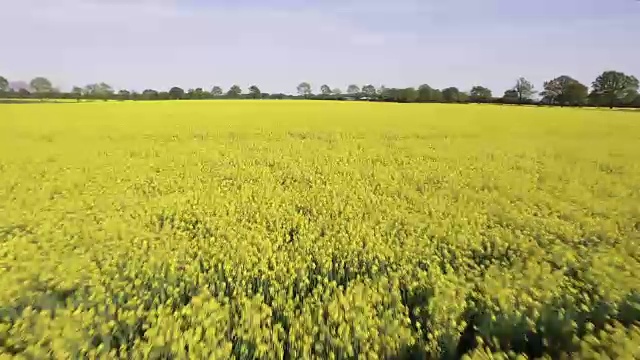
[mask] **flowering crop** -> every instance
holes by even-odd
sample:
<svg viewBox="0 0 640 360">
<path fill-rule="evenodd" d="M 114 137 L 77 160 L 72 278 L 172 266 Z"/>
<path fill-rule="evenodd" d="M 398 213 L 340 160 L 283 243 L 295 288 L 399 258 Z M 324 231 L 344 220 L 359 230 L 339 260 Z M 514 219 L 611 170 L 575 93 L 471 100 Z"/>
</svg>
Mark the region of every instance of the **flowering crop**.
<svg viewBox="0 0 640 360">
<path fill-rule="evenodd" d="M 630 112 L 478 105 L 444 105 L 263 101 L 182 102 L 10 105 L 0 106 L 0 358 L 112 358 L 149 359 L 172 358 L 304 359 L 473 358 L 640 358 L 640 114 Z"/>
</svg>

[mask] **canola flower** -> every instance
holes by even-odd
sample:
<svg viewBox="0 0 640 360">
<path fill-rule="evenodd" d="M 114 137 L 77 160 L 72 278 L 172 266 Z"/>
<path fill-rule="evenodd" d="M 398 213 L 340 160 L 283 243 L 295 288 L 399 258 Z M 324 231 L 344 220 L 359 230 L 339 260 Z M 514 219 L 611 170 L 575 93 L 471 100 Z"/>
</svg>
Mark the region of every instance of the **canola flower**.
<svg viewBox="0 0 640 360">
<path fill-rule="evenodd" d="M 0 358 L 253 359 L 373 359 L 416 358 L 444 359 L 607 358 L 631 359 L 640 357 L 640 182 L 640 114 L 632 112 L 477 105 L 444 105 L 263 101 L 204 101 L 192 102 L 47 104 L 0 106 Z"/>
</svg>

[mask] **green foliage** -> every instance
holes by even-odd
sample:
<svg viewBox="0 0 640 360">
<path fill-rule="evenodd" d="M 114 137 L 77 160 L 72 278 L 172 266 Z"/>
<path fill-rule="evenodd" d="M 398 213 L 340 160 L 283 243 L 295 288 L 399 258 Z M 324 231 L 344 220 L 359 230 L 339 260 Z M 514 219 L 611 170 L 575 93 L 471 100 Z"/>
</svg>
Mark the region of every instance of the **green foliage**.
<svg viewBox="0 0 640 360">
<path fill-rule="evenodd" d="M 370 98 L 375 98 L 377 94 L 376 88 L 372 85 L 369 84 L 365 85 L 364 85 L 361 90 L 362 94 L 363 95 Z"/>
<path fill-rule="evenodd" d="M 350 94 L 358 94 L 360 91 L 360 87 L 354 84 L 350 84 L 347 88 L 347 93 Z"/>
<path fill-rule="evenodd" d="M 30 83 L 30 86 L 33 91 L 40 93 L 47 93 L 52 91 L 53 90 L 53 86 L 51 82 L 51 81 L 44 77 L 37 77 L 33 79 L 32 79 Z"/>
<path fill-rule="evenodd" d="M 185 92 L 182 88 L 178 87 L 172 87 L 169 91 L 170 98 L 176 100 L 178 100 L 184 98 L 185 94 Z"/>
<path fill-rule="evenodd" d="M 212 96 L 221 96 L 223 95 L 223 91 L 221 87 L 219 86 L 214 86 L 211 91 Z"/>
<path fill-rule="evenodd" d="M 321 94 L 325 96 L 331 95 L 332 94 L 332 90 L 331 89 L 328 85 L 324 84 L 323 84 L 320 89 Z"/>
<path fill-rule="evenodd" d="M 5 77 L 1 76 L 0 77 L 0 92 L 5 92 L 9 90 L 9 83 L 7 79 Z"/>
<path fill-rule="evenodd" d="M 522 103 L 526 101 L 531 100 L 531 97 L 535 94 L 534 85 L 529 81 L 523 77 L 519 77 L 516 83 L 512 90 L 517 94 L 518 103 Z M 507 97 L 507 93 L 505 91 L 505 97 Z"/>
<path fill-rule="evenodd" d="M 261 96 L 261 92 L 259 88 L 255 85 L 253 85 L 249 87 L 249 96 L 254 99 L 259 99 Z"/>
<path fill-rule="evenodd" d="M 458 102 L 460 99 L 460 94 L 461 94 L 458 88 L 454 87 L 450 87 L 442 90 L 442 96 L 444 101 L 447 102 Z"/>
<path fill-rule="evenodd" d="M 640 347 L 640 178 L 637 113 L 479 105 L 413 105 L 296 101 L 219 101 L 187 102 L 113 102 L 0 106 L 0 358 L 271 359 L 428 358 L 432 359 L 637 358 Z"/>
<path fill-rule="evenodd" d="M 550 104 L 571 105 L 582 105 L 585 103 L 588 96 L 588 88 L 576 80 L 565 74 L 544 83 L 544 91 L 540 92 L 543 97 L 543 102 Z"/>
<path fill-rule="evenodd" d="M 242 93 L 240 86 L 236 85 L 234 85 L 228 90 L 227 95 L 228 97 L 233 98 L 239 98 Z"/>
<path fill-rule="evenodd" d="M 592 84 L 593 89 L 592 93 L 595 99 L 595 103 L 600 105 L 604 103 L 612 107 L 622 100 L 631 95 L 634 96 L 638 91 L 640 84 L 639 80 L 634 76 L 615 71 L 606 71 L 599 75 Z"/>
<path fill-rule="evenodd" d="M 297 91 L 299 95 L 307 97 L 312 94 L 312 90 L 311 85 L 307 82 L 301 82 L 297 87 Z"/>
<path fill-rule="evenodd" d="M 470 101 L 475 102 L 487 102 L 491 100 L 493 95 L 491 90 L 485 87 L 481 86 L 475 86 L 470 90 L 469 99 Z"/>
</svg>

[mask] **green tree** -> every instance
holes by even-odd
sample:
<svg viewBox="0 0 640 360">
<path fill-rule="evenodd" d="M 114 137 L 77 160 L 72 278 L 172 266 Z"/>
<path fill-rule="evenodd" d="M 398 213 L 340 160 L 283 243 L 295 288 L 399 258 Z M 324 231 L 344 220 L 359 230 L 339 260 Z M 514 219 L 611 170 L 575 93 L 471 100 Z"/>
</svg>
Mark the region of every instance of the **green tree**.
<svg viewBox="0 0 640 360">
<path fill-rule="evenodd" d="M 5 92 L 9 91 L 9 81 L 4 77 L 0 76 L 0 92 Z"/>
<path fill-rule="evenodd" d="M 348 94 L 354 94 L 352 95 L 358 94 L 360 93 L 360 89 L 357 85 L 353 84 L 352 84 L 348 86 L 347 91 Z"/>
<path fill-rule="evenodd" d="M 637 91 L 631 91 L 627 93 L 627 94 L 622 100 L 622 104 L 626 106 L 632 106 L 635 102 L 639 95 Z"/>
<path fill-rule="evenodd" d="M 372 85 L 368 84 L 362 87 L 362 91 L 363 95 L 367 97 L 372 98 L 376 97 L 377 91 L 376 93 L 376 88 Z"/>
<path fill-rule="evenodd" d="M 405 102 L 414 102 L 417 100 L 418 96 L 418 92 L 415 88 L 411 87 L 407 88 L 405 88 L 400 90 L 399 99 L 400 101 Z"/>
<path fill-rule="evenodd" d="M 206 94 L 202 87 L 198 87 L 200 88 L 193 89 L 191 90 L 189 98 L 191 99 L 195 99 L 197 100 L 206 98 Z"/>
<path fill-rule="evenodd" d="M 83 90 L 83 95 L 90 98 L 106 100 L 112 96 L 114 92 L 112 87 L 106 83 L 102 82 L 103 83 L 91 84 L 87 84 Z"/>
<path fill-rule="evenodd" d="M 460 92 L 458 88 L 454 87 L 450 87 L 442 90 L 442 96 L 444 101 L 447 102 L 458 102 L 460 99 Z"/>
<path fill-rule="evenodd" d="M 418 96 L 417 101 L 422 102 L 429 102 L 434 101 L 434 89 L 427 84 L 423 84 L 419 86 L 418 91 Z"/>
<path fill-rule="evenodd" d="M 79 101 L 83 94 L 83 90 L 81 87 L 75 86 L 74 86 L 71 91 L 71 95 L 76 99 Z"/>
<path fill-rule="evenodd" d="M 150 89 L 146 89 L 142 92 L 141 96 L 143 100 L 157 100 L 159 96 L 159 94 L 156 90 Z"/>
<path fill-rule="evenodd" d="M 592 84 L 593 92 L 593 98 L 599 99 L 600 104 L 605 103 L 611 108 L 612 108 L 631 93 L 637 92 L 639 87 L 639 82 L 637 78 L 633 76 L 627 75 L 621 72 L 613 71 L 606 71 L 599 75 Z"/>
<path fill-rule="evenodd" d="M 327 85 L 325 84 L 321 86 L 320 90 L 322 95 L 326 96 L 331 95 L 332 92 L 330 87 Z"/>
<path fill-rule="evenodd" d="M 223 89 L 219 86 L 214 86 L 211 91 L 211 95 L 215 97 L 218 97 L 223 95 Z"/>
<path fill-rule="evenodd" d="M 170 99 L 177 100 L 183 99 L 185 96 L 185 92 L 182 88 L 178 87 L 172 87 L 169 91 L 169 95 Z"/>
<path fill-rule="evenodd" d="M 435 102 L 443 102 L 443 94 L 441 90 L 437 89 L 433 89 L 431 95 L 432 101 Z"/>
<path fill-rule="evenodd" d="M 505 90 L 502 100 L 505 103 L 513 104 L 519 102 L 519 93 L 514 89 Z"/>
<path fill-rule="evenodd" d="M 261 90 L 255 85 L 253 85 L 249 87 L 249 94 L 251 98 L 256 99 L 260 99 L 261 97 Z"/>
<path fill-rule="evenodd" d="M 297 86 L 297 90 L 298 94 L 302 96 L 307 97 L 312 93 L 310 84 L 306 82 L 302 82 Z"/>
<path fill-rule="evenodd" d="M 39 93 L 43 93 L 50 92 L 53 88 L 51 81 L 44 77 L 37 77 L 30 81 L 30 87 L 35 91 Z"/>
<path fill-rule="evenodd" d="M 335 95 L 341 95 L 342 93 L 341 89 L 339 88 L 333 88 L 335 89 L 331 90 L 331 93 Z"/>
<path fill-rule="evenodd" d="M 378 95 L 381 100 L 386 101 L 397 101 L 398 93 L 398 89 L 390 88 L 385 87 L 387 86 L 381 86 L 381 87 L 378 92 Z"/>
<path fill-rule="evenodd" d="M 562 93 L 567 83 L 572 80 L 574 80 L 569 77 L 564 75 L 551 80 L 544 82 L 543 87 L 544 90 L 540 93 L 543 102 L 551 104 L 555 104 Z"/>
<path fill-rule="evenodd" d="M 128 90 L 124 89 L 121 89 L 118 93 L 118 99 L 124 101 L 124 100 L 128 100 L 131 98 L 131 94 Z"/>
<path fill-rule="evenodd" d="M 525 102 L 531 99 L 531 98 L 535 93 L 534 87 L 532 83 L 523 77 L 520 77 L 516 82 L 515 86 L 513 88 L 514 92 L 516 90 L 518 102 L 521 103 Z"/>
<path fill-rule="evenodd" d="M 113 88 L 109 84 L 102 82 L 98 84 L 98 87 L 99 91 L 102 96 L 107 97 L 113 94 L 114 92 Z"/>
<path fill-rule="evenodd" d="M 113 88 L 109 85 L 103 82 L 102 82 L 97 85 L 97 97 L 101 99 L 106 101 L 108 99 L 114 94 L 114 92 Z"/>
<path fill-rule="evenodd" d="M 576 105 L 584 103 L 586 100 L 588 93 L 587 87 L 571 77 L 566 75 L 562 75 L 544 83 L 544 89 L 541 93 L 544 102 L 551 104 L 555 104 L 566 105 L 564 104 Z"/>
<path fill-rule="evenodd" d="M 87 97 L 94 97 L 92 96 L 96 93 L 97 85 L 97 84 L 87 84 L 82 90 L 82 94 Z"/>
<path fill-rule="evenodd" d="M 236 85 L 234 85 L 228 90 L 227 95 L 228 97 L 233 98 L 239 98 L 242 93 L 240 86 Z"/>
<path fill-rule="evenodd" d="M 583 105 L 587 102 L 588 94 L 588 87 L 580 82 L 576 81 L 568 84 L 563 94 L 562 93 L 561 101 L 570 105 Z"/>
<path fill-rule="evenodd" d="M 469 94 L 469 97 L 470 101 L 477 102 L 486 102 L 492 99 L 492 94 L 491 90 L 485 87 L 481 86 L 474 86 L 471 90 Z"/>
</svg>

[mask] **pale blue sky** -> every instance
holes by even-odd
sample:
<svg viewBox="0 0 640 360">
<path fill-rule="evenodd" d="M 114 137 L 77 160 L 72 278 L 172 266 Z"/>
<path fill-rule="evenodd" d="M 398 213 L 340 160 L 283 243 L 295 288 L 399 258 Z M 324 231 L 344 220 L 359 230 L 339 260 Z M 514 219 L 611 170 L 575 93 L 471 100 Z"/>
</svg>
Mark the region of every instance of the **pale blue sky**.
<svg viewBox="0 0 640 360">
<path fill-rule="evenodd" d="M 11 34 L 0 41 L 0 74 L 12 80 L 28 80 L 35 76 L 46 76 L 62 88 L 104 81 L 116 87 L 141 91 L 145 88 L 167 89 L 175 85 L 185 88 L 240 85 L 245 89 L 255 83 L 265 92 L 295 92 L 296 85 L 302 81 L 310 82 L 316 92 L 322 83 L 344 88 L 351 83 L 405 87 L 426 83 L 439 88 L 454 86 L 466 91 L 473 85 L 486 85 L 498 96 L 521 75 L 531 79 L 539 90 L 544 80 L 566 73 L 588 84 L 603 70 L 614 69 L 640 76 L 640 2 L 635 0 L 394 0 L 299 0 L 251 1 L 157 0 L 0 0 L 3 27 Z"/>
</svg>

